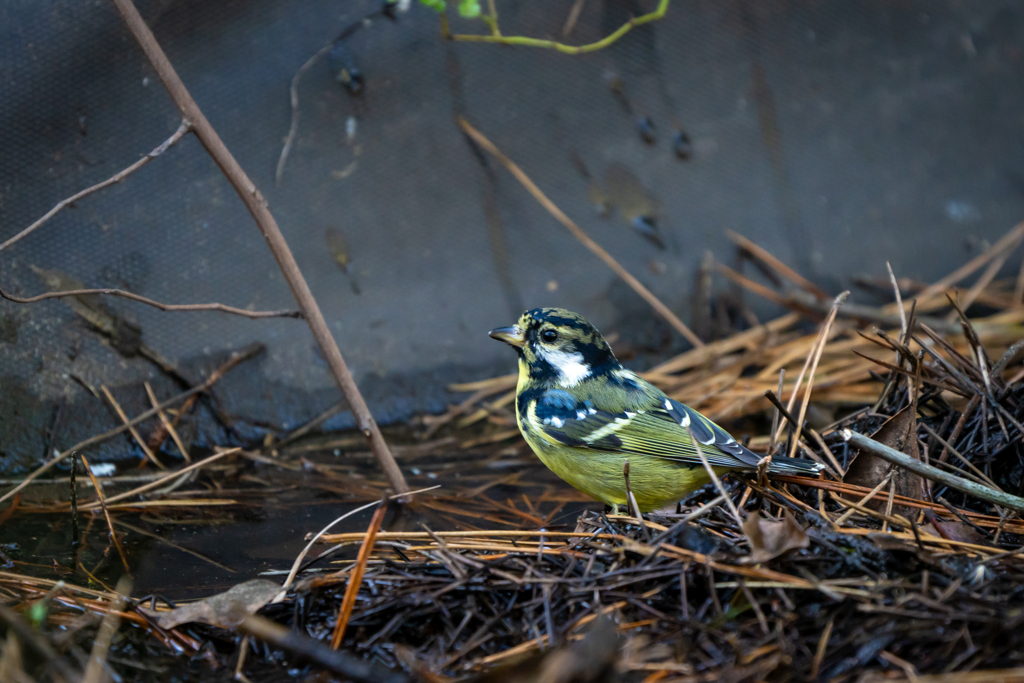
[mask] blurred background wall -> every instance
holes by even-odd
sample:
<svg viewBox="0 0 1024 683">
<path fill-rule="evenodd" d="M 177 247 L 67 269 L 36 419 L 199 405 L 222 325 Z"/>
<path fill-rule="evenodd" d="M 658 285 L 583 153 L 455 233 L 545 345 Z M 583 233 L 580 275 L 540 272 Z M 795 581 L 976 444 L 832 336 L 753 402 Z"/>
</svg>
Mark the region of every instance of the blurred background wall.
<svg viewBox="0 0 1024 683">
<path fill-rule="evenodd" d="M 333 78 L 339 61 L 321 60 L 301 80 L 299 132 L 278 184 L 274 172 L 290 122 L 289 85 L 298 68 L 346 27 L 381 5 L 363 0 L 151 0 L 138 5 L 196 100 L 268 200 L 368 400 L 382 423 L 445 407 L 447 383 L 514 370 L 507 349 L 486 338 L 488 328 L 511 323 L 526 306 L 557 305 L 577 309 L 640 355 L 686 347 L 639 298 L 547 214 L 499 165 L 475 153 L 453 123 L 462 114 L 521 166 L 558 206 L 706 338 L 716 331 L 694 319 L 690 301 L 698 266 L 706 252 L 731 263 L 728 228 L 749 237 L 832 294 L 849 287 L 855 275 L 884 276 L 887 259 L 898 276 L 931 281 L 956 267 L 1024 217 L 1024 6 L 1012 1 L 812 0 L 785 2 L 673 0 L 665 19 L 636 29 L 608 49 L 577 57 L 546 50 L 442 41 L 436 15 L 417 3 L 396 21 L 378 18 L 346 40 L 341 62 L 357 65 L 365 85 L 355 97 Z M 9 0 L 0 5 L 0 242 L 18 232 L 62 199 L 121 170 L 170 136 L 180 121 L 163 88 L 107 1 Z M 122 288 L 168 303 L 219 302 L 256 309 L 293 308 L 294 302 L 249 214 L 195 139 L 189 138 L 123 183 L 84 200 L 0 256 L 0 287 L 23 296 L 44 292 L 55 282 Z M 131 413 L 148 407 L 143 379 L 163 398 L 181 389 L 151 362 L 117 352 L 62 300 L 22 306 L 0 301 L 0 468 L 23 471 L 51 450 L 119 424 L 93 390 L 107 385 Z M 260 341 L 267 351 L 220 382 L 217 399 L 235 424 L 231 435 L 208 414 L 191 426 L 190 438 L 211 444 L 301 425 L 341 398 L 302 321 L 250 320 L 213 313 L 169 313 L 113 299 L 111 313 L 139 326 L 143 342 L 196 382 L 234 351 Z M 563 38 L 575 0 L 498 0 L 502 32 L 589 43 L 654 5 L 650 0 L 582 0 L 578 19 Z M 104 445 L 104 458 L 132 454 L 127 440 Z M 480 33 L 484 25 L 456 19 L 455 30 Z M 751 300 L 762 320 L 777 309 Z M 352 424 L 343 412 L 328 427 Z"/>
</svg>

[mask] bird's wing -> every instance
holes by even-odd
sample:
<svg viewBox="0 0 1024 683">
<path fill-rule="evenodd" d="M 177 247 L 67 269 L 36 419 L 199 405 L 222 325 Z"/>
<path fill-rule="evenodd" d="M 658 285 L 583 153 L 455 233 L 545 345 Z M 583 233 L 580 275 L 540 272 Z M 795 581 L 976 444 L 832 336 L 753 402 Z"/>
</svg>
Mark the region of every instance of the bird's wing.
<svg viewBox="0 0 1024 683">
<path fill-rule="evenodd" d="M 539 425 L 543 437 L 551 441 L 574 447 L 615 451 L 621 448 L 622 442 L 614 433 L 627 422 L 633 413 L 598 410 L 590 400 L 579 400 L 562 390 L 547 390 L 526 408 L 532 413 L 532 422 Z"/>
<path fill-rule="evenodd" d="M 742 446 L 732 437 L 697 411 L 664 396 L 637 410 L 604 410 L 592 400 L 580 400 L 561 390 L 551 390 L 544 393 L 529 407 L 544 437 L 550 441 L 577 448 L 637 454 L 695 464 L 700 463 L 691 435 L 700 443 L 701 451 L 710 465 L 739 468 L 755 468 L 760 457 Z"/>
</svg>

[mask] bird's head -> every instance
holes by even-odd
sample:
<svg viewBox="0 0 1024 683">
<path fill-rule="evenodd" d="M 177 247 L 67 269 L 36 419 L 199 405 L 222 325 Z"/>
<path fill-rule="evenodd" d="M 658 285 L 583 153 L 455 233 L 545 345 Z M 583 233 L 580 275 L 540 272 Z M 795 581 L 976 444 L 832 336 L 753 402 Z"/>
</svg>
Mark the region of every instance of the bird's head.
<svg viewBox="0 0 1024 683">
<path fill-rule="evenodd" d="M 527 367 L 532 379 L 539 382 L 571 387 L 592 376 L 602 374 L 620 367 L 610 347 L 595 327 L 578 314 L 559 308 L 538 308 L 526 311 L 515 325 L 491 330 L 489 335 L 516 348 L 521 360 Z"/>
</svg>

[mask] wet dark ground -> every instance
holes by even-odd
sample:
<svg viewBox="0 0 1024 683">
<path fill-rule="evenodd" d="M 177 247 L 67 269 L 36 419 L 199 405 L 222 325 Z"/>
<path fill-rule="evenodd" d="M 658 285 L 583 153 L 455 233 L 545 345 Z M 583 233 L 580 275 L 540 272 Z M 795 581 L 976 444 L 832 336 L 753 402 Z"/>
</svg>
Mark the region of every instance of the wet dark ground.
<svg viewBox="0 0 1024 683">
<path fill-rule="evenodd" d="M 373 459 L 350 449 L 360 435 L 336 434 L 313 438 L 278 455 L 282 466 L 242 459 L 198 475 L 176 493 L 148 497 L 168 504 L 160 507 L 111 509 L 112 520 L 122 540 L 133 579 L 133 598 L 153 594 L 173 600 L 193 599 L 221 592 L 243 581 L 261 576 L 280 583 L 311 536 L 339 517 L 378 498 L 385 488 Z M 398 456 L 412 490 L 440 487 L 418 495 L 407 505 L 390 504 L 382 530 L 463 530 L 479 528 L 572 527 L 581 510 L 602 507 L 562 483 L 522 446 L 510 441 L 509 447 L 493 451 L 460 451 L 451 444 L 439 444 L 434 455 L 417 457 L 413 463 Z M 31 487 L 14 516 L 0 525 L 0 548 L 8 571 L 97 587 L 114 585 L 125 572 L 101 511 L 79 513 L 79 548 L 72 548 L 73 522 L 67 508 L 69 480 Z M 364 532 L 373 514 L 372 507 L 332 527 L 331 533 Z M 78 474 L 79 500 L 84 503 L 96 497 L 87 477 Z M 353 559 L 358 546 L 351 546 L 316 565 L 329 569 L 331 561 Z M 103 486 L 107 497 L 145 482 L 136 481 Z M 42 512 L 45 505 L 65 504 L 65 512 Z M 327 548 L 319 544 L 307 555 L 307 562 Z M 122 477 L 133 475 L 132 470 L 122 470 Z"/>
</svg>

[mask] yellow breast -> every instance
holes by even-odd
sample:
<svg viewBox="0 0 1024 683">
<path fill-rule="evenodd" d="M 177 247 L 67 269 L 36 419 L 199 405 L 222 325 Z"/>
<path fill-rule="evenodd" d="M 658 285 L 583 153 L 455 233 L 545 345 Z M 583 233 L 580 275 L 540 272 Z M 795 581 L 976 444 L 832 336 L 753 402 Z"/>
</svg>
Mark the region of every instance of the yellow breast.
<svg viewBox="0 0 1024 683">
<path fill-rule="evenodd" d="M 575 488 L 611 506 L 627 504 L 624 473 L 624 465 L 628 459 L 630 466 L 630 487 L 642 512 L 647 512 L 674 505 L 686 495 L 710 482 L 710 477 L 703 466 L 686 464 L 642 454 L 613 452 L 579 448 L 549 442 L 524 423 L 517 404 L 517 423 L 526 441 L 544 464 L 557 475 Z M 716 467 L 715 472 L 720 476 L 729 469 Z"/>
</svg>

